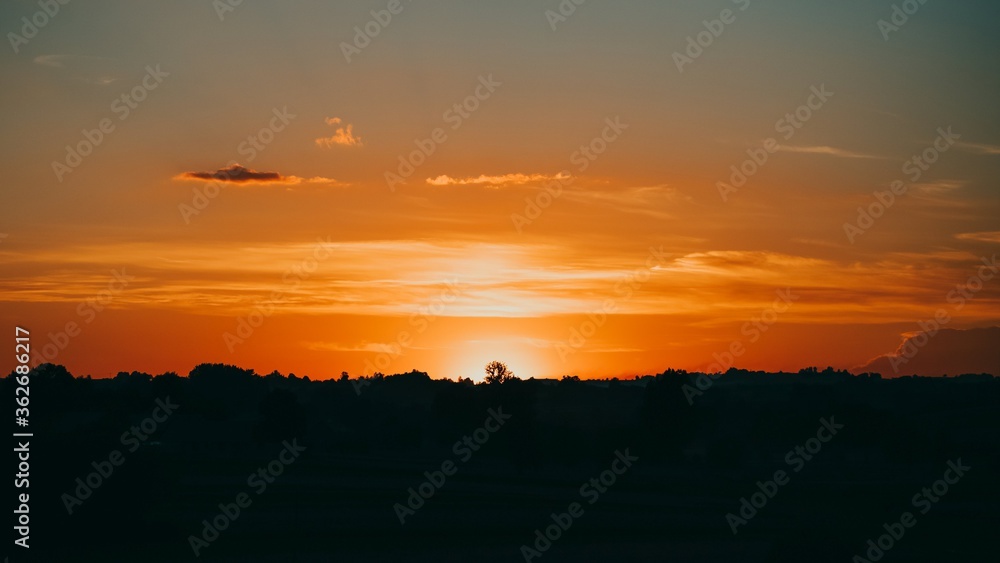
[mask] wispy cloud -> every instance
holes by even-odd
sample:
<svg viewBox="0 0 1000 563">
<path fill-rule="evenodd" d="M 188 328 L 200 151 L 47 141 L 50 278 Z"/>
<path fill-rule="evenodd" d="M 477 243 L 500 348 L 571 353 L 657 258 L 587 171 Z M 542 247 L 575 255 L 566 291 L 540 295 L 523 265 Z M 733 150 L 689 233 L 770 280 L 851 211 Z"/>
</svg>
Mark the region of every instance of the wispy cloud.
<svg viewBox="0 0 1000 563">
<path fill-rule="evenodd" d="M 940 195 L 952 192 L 964 186 L 966 182 L 958 180 L 942 180 L 934 182 L 915 184 L 912 186 L 920 192 L 929 195 Z"/>
<path fill-rule="evenodd" d="M 693 252 L 664 250 L 663 263 L 645 268 L 642 254 L 616 246 L 589 246 L 586 252 L 548 243 L 431 242 L 424 240 L 330 240 L 326 243 L 333 256 L 276 305 L 284 312 L 314 316 L 339 314 L 407 317 L 421 311 L 421 304 L 436 303 L 454 276 L 460 275 L 460 294 L 440 314 L 444 317 L 536 318 L 590 313 L 606 298 L 616 299 L 619 315 L 691 315 L 707 327 L 745 321 L 773 301 L 775 288 L 791 288 L 802 297 L 792 313 L 798 323 L 817 324 L 869 322 L 872 310 L 879 310 L 881 322 L 910 322 L 944 299 L 941 292 L 982 264 L 977 254 L 958 250 L 888 254 L 869 261 L 828 259 L 764 251 L 724 250 Z M 0 281 L 0 292 L 8 303 L 78 303 L 107 287 L 107 272 L 126 264 L 140 276 L 138 282 L 114 301 L 119 306 L 152 306 L 216 315 L 244 315 L 249 306 L 267 299 L 284 273 L 315 251 L 315 241 L 244 242 L 192 240 L 126 241 L 75 245 L 19 254 L 0 250 L 0 266 L 19 275 Z M 976 297 L 977 307 L 963 310 L 963 322 L 996 322 L 1000 308 L 1000 288 L 986 285 Z M 298 339 L 307 342 L 325 341 L 360 347 L 386 341 L 375 334 Z M 516 343 L 545 350 L 547 340 L 560 341 L 562 334 L 533 333 L 534 340 Z M 625 299 L 619 289 L 643 278 L 642 290 Z M 473 332 L 461 337 L 478 340 L 490 338 Z M 629 341 L 607 345 L 631 347 Z"/>
<path fill-rule="evenodd" d="M 792 146 L 782 145 L 779 150 L 787 152 L 832 156 L 842 158 L 869 159 L 877 159 L 883 157 L 865 154 L 827 146 Z"/>
<path fill-rule="evenodd" d="M 354 135 L 352 124 L 346 124 L 345 126 L 336 128 L 334 135 L 327 137 L 322 137 L 315 140 L 315 144 L 329 148 L 334 146 L 357 147 L 363 146 L 362 138 Z M 326 125 L 336 126 L 342 124 L 342 119 L 338 117 L 329 117 L 325 119 Z"/>
<path fill-rule="evenodd" d="M 979 154 L 992 155 L 1000 155 L 1000 146 L 988 144 L 963 142 L 958 142 L 957 146 L 967 151 Z"/>
<path fill-rule="evenodd" d="M 437 186 L 462 185 L 484 185 L 496 187 L 525 184 L 533 182 L 539 182 L 555 180 L 568 180 L 571 176 L 568 174 L 562 173 L 554 175 L 513 173 L 501 175 L 481 175 L 477 177 L 455 178 L 446 175 L 442 175 L 435 178 L 427 178 L 426 183 Z"/>
<path fill-rule="evenodd" d="M 839 248 L 843 246 L 841 243 L 828 240 L 811 238 L 804 238 L 798 237 L 791 239 L 791 242 L 799 244 L 827 247 L 830 248 Z"/>
<path fill-rule="evenodd" d="M 392 352 L 394 344 L 388 343 L 383 343 L 367 342 L 363 342 L 352 344 L 348 344 L 336 342 L 307 342 L 303 343 L 303 347 L 309 350 L 317 351 L 336 352 L 368 352 L 373 353 Z"/>
<path fill-rule="evenodd" d="M 954 237 L 960 240 L 967 240 L 983 242 L 1000 243 L 1000 231 L 992 231 L 990 232 L 978 232 L 958 234 Z"/>
<path fill-rule="evenodd" d="M 472 346 L 479 345 L 493 345 L 498 346 L 525 345 L 537 348 L 546 349 L 553 348 L 559 343 L 558 341 L 526 336 L 512 336 L 500 339 L 472 339 L 463 341 L 463 344 Z"/>
<path fill-rule="evenodd" d="M 118 65 L 114 59 L 93 56 L 64 54 L 46 54 L 37 56 L 33 59 L 33 63 L 52 68 L 67 71 L 75 78 L 92 84 L 105 85 L 121 80 L 120 72 L 113 69 Z"/>
<path fill-rule="evenodd" d="M 305 183 L 316 184 L 341 184 L 333 179 L 322 177 L 303 178 L 296 176 L 286 176 L 276 172 L 259 172 L 235 163 L 227 167 L 211 172 L 185 172 L 174 177 L 175 180 L 230 183 L 237 184 L 271 184 L 294 185 Z"/>
<path fill-rule="evenodd" d="M 663 184 L 663 185 L 635 187 L 618 190 L 604 190 L 584 189 L 566 190 L 565 198 L 583 203 L 601 205 L 621 213 L 645 215 L 661 219 L 671 219 L 675 216 L 670 211 L 678 204 L 684 203 L 688 204 L 693 203 L 693 199 L 676 188 Z"/>
</svg>

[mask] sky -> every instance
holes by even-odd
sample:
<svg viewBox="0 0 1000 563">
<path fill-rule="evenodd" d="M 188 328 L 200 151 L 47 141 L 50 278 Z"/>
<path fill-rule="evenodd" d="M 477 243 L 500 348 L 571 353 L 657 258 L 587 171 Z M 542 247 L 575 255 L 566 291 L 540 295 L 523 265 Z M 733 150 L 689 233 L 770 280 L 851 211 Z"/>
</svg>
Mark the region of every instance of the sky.
<svg viewBox="0 0 1000 563">
<path fill-rule="evenodd" d="M 1000 371 L 994 327 L 1000 324 L 1000 184 L 1000 81 L 994 1 L 801 3 L 788 0 L 583 2 L 535 1 L 193 2 L 109 1 L 50 5 L 13 0 L 0 7 L 3 34 L 0 146 L 5 174 L 0 192 L 0 320 L 31 330 L 32 357 L 100 378 L 131 370 L 182 373 L 205 361 L 321 378 L 421 369 L 436 377 L 482 377 L 484 363 L 500 359 L 521 377 L 618 377 L 675 369 L 723 371 L 729 367 L 793 371 L 810 366 L 890 373 Z M 948 362 L 961 341 L 963 363 Z"/>
</svg>

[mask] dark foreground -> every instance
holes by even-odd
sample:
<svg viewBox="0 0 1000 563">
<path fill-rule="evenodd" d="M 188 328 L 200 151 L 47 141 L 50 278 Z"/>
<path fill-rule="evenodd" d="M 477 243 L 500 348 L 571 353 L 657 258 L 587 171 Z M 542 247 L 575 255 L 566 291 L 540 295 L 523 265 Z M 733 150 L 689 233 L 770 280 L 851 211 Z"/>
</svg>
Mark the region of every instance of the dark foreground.
<svg viewBox="0 0 1000 563">
<path fill-rule="evenodd" d="M 702 394 L 693 395 L 694 375 L 674 372 L 628 381 L 514 381 L 494 386 L 431 380 L 417 372 L 375 380 L 317 382 L 274 375 L 262 377 L 226 366 L 198 366 L 188 378 L 124 374 L 113 380 L 74 379 L 60 367 L 42 366 L 31 379 L 30 551 L 8 544 L 10 561 L 176 562 L 193 560 L 247 562 L 407 561 L 462 562 L 522 561 L 823 562 L 831 561 L 996 562 L 1000 452 L 1000 381 L 989 377 L 879 379 L 838 373 L 756 374 L 735 371 L 715 380 L 702 379 Z M 5 379 L 5 396 L 13 397 L 13 379 Z"/>
</svg>

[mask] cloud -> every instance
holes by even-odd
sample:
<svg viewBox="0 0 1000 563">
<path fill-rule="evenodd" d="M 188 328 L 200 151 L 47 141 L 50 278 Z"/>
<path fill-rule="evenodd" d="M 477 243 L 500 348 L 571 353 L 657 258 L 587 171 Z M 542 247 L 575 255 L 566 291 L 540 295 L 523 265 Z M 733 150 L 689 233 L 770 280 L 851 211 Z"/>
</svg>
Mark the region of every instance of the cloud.
<svg viewBox="0 0 1000 563">
<path fill-rule="evenodd" d="M 338 127 L 335 131 L 334 135 L 329 137 L 322 137 L 315 140 L 315 144 L 329 148 L 337 145 L 350 147 L 353 146 L 359 147 L 363 146 L 362 138 L 353 135 L 353 124 L 346 124 L 346 127 Z M 325 118 L 325 121 L 329 125 L 334 126 L 342 123 L 341 119 L 337 117 Z"/>
<path fill-rule="evenodd" d="M 258 182 L 261 183 L 280 183 L 287 178 L 276 172 L 259 172 L 242 166 L 238 164 L 233 164 L 225 168 L 212 172 L 186 172 L 176 177 L 177 179 L 192 180 L 215 181 L 238 183 Z"/>
<path fill-rule="evenodd" d="M 651 186 L 641 186 L 612 190 L 576 190 L 572 192 L 572 197 L 577 197 L 581 200 L 590 200 L 627 203 L 640 207 L 652 205 L 659 203 L 693 203 L 694 199 L 678 189 L 665 184 Z"/>
<path fill-rule="evenodd" d="M 833 248 L 839 248 L 843 246 L 843 244 L 839 242 L 834 242 L 829 240 L 810 238 L 792 238 L 791 242 L 799 244 L 819 246 Z"/>
<path fill-rule="evenodd" d="M 990 232 L 984 232 L 964 233 L 955 235 L 955 238 L 962 240 L 967 240 L 983 242 L 1000 243 L 1000 231 L 994 231 Z"/>
<path fill-rule="evenodd" d="M 304 183 L 313 184 L 326 184 L 340 186 L 347 186 L 348 184 L 329 178 L 318 176 L 307 178 L 302 178 L 295 176 L 290 176 L 285 183 L 292 185 Z"/>
<path fill-rule="evenodd" d="M 958 142 L 957 145 L 965 150 L 979 154 L 992 155 L 1000 155 L 1000 146 L 987 144 L 963 142 Z"/>
<path fill-rule="evenodd" d="M 66 61 L 69 55 L 40 55 L 34 58 L 34 63 L 55 68 L 66 68 Z"/>
<path fill-rule="evenodd" d="M 103 57 L 63 54 L 48 54 L 35 57 L 32 62 L 40 65 L 68 72 L 72 77 L 92 84 L 105 85 L 110 84 L 121 79 L 121 73 L 116 67 L 120 66 L 116 60 Z"/>
<path fill-rule="evenodd" d="M 485 185 L 495 187 L 524 184 L 532 182 L 538 182 L 554 180 L 568 180 L 572 176 L 563 172 L 555 175 L 511 173 L 502 175 L 481 175 L 477 177 L 455 178 L 446 175 L 442 175 L 435 178 L 427 178 L 426 183 L 437 186 L 462 185 Z"/>
<path fill-rule="evenodd" d="M 643 215 L 669 221 L 677 216 L 669 210 L 675 209 L 678 204 L 690 204 L 694 202 L 692 198 L 677 189 L 665 184 L 651 186 L 644 186 L 613 190 L 601 189 L 568 189 L 563 196 L 567 199 L 591 205 L 595 205 L 621 213 Z"/>
<path fill-rule="evenodd" d="M 843 158 L 872 159 L 883 158 L 878 156 L 863 154 L 827 146 L 789 146 L 785 145 L 780 147 L 780 151 L 808 154 L 825 155 Z"/>
<path fill-rule="evenodd" d="M 238 184 L 271 184 L 294 185 L 305 183 L 320 183 L 344 185 L 333 179 L 322 177 L 303 178 L 296 176 L 285 176 L 277 172 L 259 172 L 236 163 L 227 167 L 211 172 L 185 172 L 174 177 L 175 180 L 231 183 Z"/>
<path fill-rule="evenodd" d="M 510 337 L 495 339 L 473 339 L 463 341 L 463 344 L 469 346 L 490 345 L 498 347 L 505 347 L 523 345 L 544 349 L 554 348 L 561 341 L 537 338 L 526 336 L 512 336 Z"/>
<path fill-rule="evenodd" d="M 964 186 L 966 182 L 958 180 L 941 180 L 936 182 L 916 184 L 913 185 L 919 192 L 930 195 L 939 195 L 949 193 Z"/>
<path fill-rule="evenodd" d="M 920 332 L 903 334 L 904 340 L 894 352 L 876 357 L 866 364 L 855 369 L 856 372 L 876 372 L 888 377 L 915 374 L 925 376 L 958 375 L 966 373 L 989 373 L 1000 377 L 1000 347 L 996 346 L 1000 339 L 1000 327 L 994 327 L 963 330 L 951 329 L 941 329 L 935 334 Z"/>
<path fill-rule="evenodd" d="M 348 344 L 336 342 L 307 342 L 303 343 L 304 347 L 309 350 L 325 352 L 349 352 L 392 353 L 399 344 L 387 343 L 380 343 L 364 341 L 356 344 Z"/>
</svg>

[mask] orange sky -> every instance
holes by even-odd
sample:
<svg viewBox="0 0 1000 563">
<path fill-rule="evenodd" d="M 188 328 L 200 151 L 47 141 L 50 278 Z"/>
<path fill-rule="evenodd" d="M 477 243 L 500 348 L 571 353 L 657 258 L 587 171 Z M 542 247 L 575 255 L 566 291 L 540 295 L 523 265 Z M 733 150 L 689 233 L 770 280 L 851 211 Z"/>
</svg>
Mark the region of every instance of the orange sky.
<svg viewBox="0 0 1000 563">
<path fill-rule="evenodd" d="M 6 157 L 0 229 L 0 320 L 31 329 L 35 351 L 79 374 L 111 375 L 120 370 L 186 372 L 198 362 L 223 362 L 314 377 L 421 369 L 436 377 L 480 377 L 486 361 L 503 359 L 522 377 L 576 374 L 589 377 L 728 367 L 727 350 L 741 350 L 731 363 L 754 369 L 854 368 L 894 349 L 941 307 L 950 313 L 949 329 L 1000 325 L 1000 283 L 986 279 L 959 310 L 948 293 L 976 278 L 1000 246 L 998 95 L 994 54 L 998 41 L 973 10 L 936 4 L 886 41 L 876 24 L 884 9 L 750 5 L 720 37 L 680 73 L 672 57 L 720 8 L 691 3 L 626 10 L 588 4 L 553 31 L 537 3 L 409 5 L 348 63 L 341 49 L 381 6 L 241 7 L 220 17 L 210 9 L 111 2 L 88 10 L 70 6 L 28 43 L 0 54 L 5 80 L 0 148 Z M 905 188 L 863 234 L 845 227 L 898 181 Z M 3 30 L 15 30 L 31 3 L 2 9 Z M 102 138 L 76 165 L 66 146 L 85 148 Z M 753 171 L 740 186 L 732 167 Z"/>
</svg>

